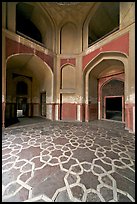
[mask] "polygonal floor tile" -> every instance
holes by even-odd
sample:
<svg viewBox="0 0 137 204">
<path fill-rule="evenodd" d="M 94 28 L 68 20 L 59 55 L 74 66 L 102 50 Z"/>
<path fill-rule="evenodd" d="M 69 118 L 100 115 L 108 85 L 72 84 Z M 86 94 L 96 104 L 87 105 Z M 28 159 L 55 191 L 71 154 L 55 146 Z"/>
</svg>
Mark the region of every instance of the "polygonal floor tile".
<svg viewBox="0 0 137 204">
<path fill-rule="evenodd" d="M 73 197 L 82 201 L 83 195 L 84 195 L 84 191 L 82 187 L 77 185 L 71 188 L 70 189 L 73 196 Z"/>
<path fill-rule="evenodd" d="M 99 197 L 96 193 L 91 192 L 89 193 L 88 193 L 87 197 L 86 202 L 101 202 L 101 201 Z"/>
<path fill-rule="evenodd" d="M 101 183 L 98 181 L 98 177 L 91 172 L 86 172 L 84 171 L 82 175 L 78 175 L 80 176 L 80 183 L 84 185 L 86 189 L 87 189 L 91 188 L 96 190 L 98 185 Z"/>
<path fill-rule="evenodd" d="M 19 189 L 19 192 L 15 193 L 17 194 L 9 198 L 3 199 L 3 202 L 22 202 L 28 199 L 29 194 L 29 190 L 23 187 L 20 191 Z"/>
<path fill-rule="evenodd" d="M 9 185 L 5 187 L 5 192 L 4 190 L 3 199 L 5 195 L 6 196 L 9 195 L 7 196 L 12 195 L 13 195 L 15 191 L 16 191 L 22 186 L 15 181 L 9 184 Z"/>
<path fill-rule="evenodd" d="M 107 202 L 113 199 L 113 191 L 110 189 L 106 187 L 102 187 L 100 190 L 100 194 L 104 197 L 105 201 Z"/>
</svg>

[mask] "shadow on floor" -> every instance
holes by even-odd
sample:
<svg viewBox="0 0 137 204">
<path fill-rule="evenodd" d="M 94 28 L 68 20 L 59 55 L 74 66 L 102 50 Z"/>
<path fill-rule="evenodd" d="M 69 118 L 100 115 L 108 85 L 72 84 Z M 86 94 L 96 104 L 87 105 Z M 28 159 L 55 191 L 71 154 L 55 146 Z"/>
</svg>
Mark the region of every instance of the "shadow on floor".
<svg viewBox="0 0 137 204">
<path fill-rule="evenodd" d="M 30 117 L 32 118 L 26 117 L 18 117 L 18 121 L 17 119 L 16 123 L 12 124 L 7 126 L 6 128 L 16 127 L 26 125 L 38 123 L 42 122 L 49 121 L 47 118 L 43 117 L 39 117 L 35 116 L 36 117 Z"/>
</svg>

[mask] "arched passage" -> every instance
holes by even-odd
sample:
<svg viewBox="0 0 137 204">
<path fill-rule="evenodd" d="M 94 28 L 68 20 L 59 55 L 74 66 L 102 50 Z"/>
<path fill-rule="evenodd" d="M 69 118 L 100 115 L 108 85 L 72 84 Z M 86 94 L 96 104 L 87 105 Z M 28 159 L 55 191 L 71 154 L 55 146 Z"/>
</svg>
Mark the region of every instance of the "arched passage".
<svg viewBox="0 0 137 204">
<path fill-rule="evenodd" d="M 126 87 L 127 87 L 126 80 L 125 80 L 127 76 L 126 74 L 127 66 L 127 58 L 124 54 L 115 52 L 111 53 L 107 52 L 108 53 L 102 53 L 89 62 L 85 70 L 84 71 L 84 81 L 85 85 L 84 89 L 85 97 L 85 121 L 88 121 L 96 119 L 104 119 L 104 113 L 101 112 L 104 111 L 104 103 L 101 101 L 104 100 L 104 97 L 102 94 L 102 87 L 106 84 L 113 79 L 118 80 L 124 81 L 123 96 L 122 100 L 125 101 L 125 97 L 127 96 L 128 91 Z M 119 96 L 120 95 L 116 92 L 111 94 L 114 96 L 115 95 Z M 122 120 L 124 123 L 124 117 L 123 115 Z M 102 95 L 103 97 L 103 99 L 102 100 Z"/>
<path fill-rule="evenodd" d="M 6 68 L 6 115 L 5 119 L 7 125 L 15 122 L 17 118 L 17 108 L 19 101 L 23 100 L 23 104 L 25 103 L 26 106 L 25 110 L 26 108 L 25 116 L 29 117 L 42 115 L 42 107 L 41 94 L 45 92 L 45 108 L 44 106 L 45 111 L 46 111 L 44 115 L 48 118 L 51 119 L 52 111 L 51 112 L 52 108 L 51 106 L 53 98 L 53 74 L 49 66 L 45 63 L 38 57 L 34 55 L 30 54 L 17 54 L 11 56 L 7 59 Z M 27 88 L 27 92 L 23 92 L 19 86 L 24 83 Z"/>
</svg>

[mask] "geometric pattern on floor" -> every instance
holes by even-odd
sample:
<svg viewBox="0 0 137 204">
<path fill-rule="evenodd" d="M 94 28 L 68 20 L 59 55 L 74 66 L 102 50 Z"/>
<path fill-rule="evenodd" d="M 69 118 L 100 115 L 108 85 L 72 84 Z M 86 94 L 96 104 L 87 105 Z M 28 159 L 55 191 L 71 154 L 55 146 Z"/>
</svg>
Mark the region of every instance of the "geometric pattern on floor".
<svg viewBox="0 0 137 204">
<path fill-rule="evenodd" d="M 81 202 L 135 202 L 135 135 L 125 130 L 122 123 L 99 121 L 89 123 L 69 122 L 49 122 L 13 128 L 7 128 L 3 131 L 2 140 L 2 201 L 7 202 Z"/>
</svg>

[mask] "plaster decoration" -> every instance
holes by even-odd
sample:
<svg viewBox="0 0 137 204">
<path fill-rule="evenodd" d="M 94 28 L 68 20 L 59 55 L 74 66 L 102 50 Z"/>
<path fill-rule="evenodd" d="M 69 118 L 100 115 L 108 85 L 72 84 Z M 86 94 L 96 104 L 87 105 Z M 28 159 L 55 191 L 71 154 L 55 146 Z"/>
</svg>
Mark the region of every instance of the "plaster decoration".
<svg viewBox="0 0 137 204">
<path fill-rule="evenodd" d="M 84 102 L 83 101 L 83 97 L 81 96 L 76 95 L 72 96 L 71 94 L 71 96 L 66 94 L 64 95 L 63 96 L 63 103 L 77 103 L 75 104 L 80 103 Z"/>
<path fill-rule="evenodd" d="M 69 96 L 65 95 L 65 97 L 63 94 L 63 103 L 76 103 L 76 99 L 74 95 L 74 98 L 73 96 Z"/>
<path fill-rule="evenodd" d="M 75 102 L 76 100 L 76 103 L 82 103 L 84 98 L 82 96 L 76 95 L 75 100 L 76 98 Z"/>
</svg>

